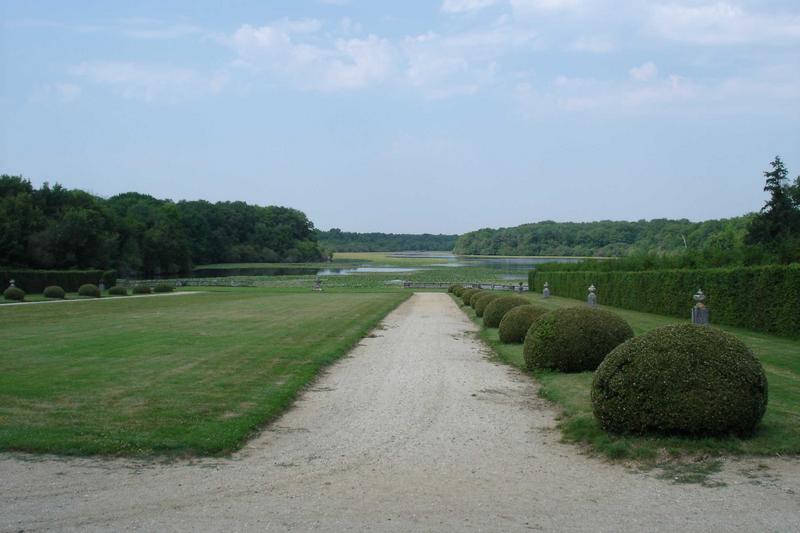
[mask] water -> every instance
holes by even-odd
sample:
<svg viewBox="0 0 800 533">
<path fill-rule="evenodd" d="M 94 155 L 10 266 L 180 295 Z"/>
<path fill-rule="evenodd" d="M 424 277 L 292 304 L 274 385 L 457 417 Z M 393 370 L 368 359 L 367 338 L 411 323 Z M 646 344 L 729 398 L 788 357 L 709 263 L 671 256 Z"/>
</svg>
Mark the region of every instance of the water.
<svg viewBox="0 0 800 533">
<path fill-rule="evenodd" d="M 448 252 L 398 252 L 389 254 L 390 257 L 416 259 L 434 259 L 442 261 L 421 267 L 406 267 L 366 264 L 360 266 L 357 262 L 351 265 L 338 267 L 333 266 L 327 267 L 296 265 L 281 267 L 205 268 L 196 269 L 189 275 L 178 275 L 158 276 L 162 278 L 215 278 L 235 276 L 317 276 L 321 277 L 336 276 L 345 276 L 366 273 L 406 273 L 418 271 L 467 267 L 476 267 L 489 268 L 500 272 L 499 278 L 510 281 L 526 281 L 527 272 L 539 264 L 550 262 L 572 263 L 582 261 L 578 258 L 518 257 L 473 257 L 456 255 Z"/>
</svg>

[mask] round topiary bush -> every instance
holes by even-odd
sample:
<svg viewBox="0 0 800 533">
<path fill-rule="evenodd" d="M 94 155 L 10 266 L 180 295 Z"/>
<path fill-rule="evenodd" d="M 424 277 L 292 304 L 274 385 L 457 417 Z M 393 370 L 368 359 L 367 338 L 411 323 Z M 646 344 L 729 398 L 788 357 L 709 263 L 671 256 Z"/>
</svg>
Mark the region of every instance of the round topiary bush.
<svg viewBox="0 0 800 533">
<path fill-rule="evenodd" d="M 610 351 L 634 335 L 633 330 L 627 322 L 617 315 L 609 311 L 584 307 L 570 307 L 556 310 L 546 314 L 534 322 L 526 335 L 523 348 L 526 365 L 529 369 L 550 369 L 565 372 L 594 371 Z"/>
<path fill-rule="evenodd" d="M 55 286 L 47 286 L 43 292 L 43 296 L 47 298 L 58 299 L 63 299 L 67 296 L 64 290 L 61 286 L 53 285 Z"/>
<path fill-rule="evenodd" d="M 499 325 L 499 337 L 502 343 L 523 343 L 527 332 L 535 320 L 547 313 L 547 309 L 533 305 L 522 305 L 513 308 L 504 315 Z"/>
<path fill-rule="evenodd" d="M 469 305 L 471 296 L 477 292 L 479 292 L 479 289 L 469 288 L 463 291 L 461 295 L 462 303 L 463 301 L 464 305 Z"/>
<path fill-rule="evenodd" d="M 767 380 L 762 365 L 748 347 L 734 336 L 714 328 L 683 324 L 660 327 L 626 342 L 613 350 L 598 368 L 593 381 L 591 397 L 594 414 L 603 428 L 614 433 L 650 433 L 704 436 L 735 434 L 741 436 L 751 435 L 764 414 L 768 398 Z"/>
<path fill-rule="evenodd" d="M 482 317 L 486 308 L 491 302 L 504 296 L 503 293 L 499 294 L 491 292 L 487 292 L 479 297 L 474 299 L 473 307 L 477 316 Z"/>
<path fill-rule="evenodd" d="M 153 291 L 156 293 L 166 293 L 173 292 L 174 288 L 172 285 L 164 284 L 159 284 L 154 287 Z"/>
<path fill-rule="evenodd" d="M 516 307 L 529 304 L 529 300 L 519 296 L 504 296 L 495 299 L 487 305 L 483 312 L 483 322 L 485 327 L 497 328 L 507 312 Z"/>
<path fill-rule="evenodd" d="M 456 285 L 453 291 L 452 291 L 455 296 L 461 297 L 461 296 L 466 289 L 464 287 L 460 285 Z"/>
<path fill-rule="evenodd" d="M 133 287 L 132 292 L 134 294 L 140 295 L 145 294 L 151 294 L 151 288 L 148 286 L 139 285 L 141 286 L 137 286 Z"/>
<path fill-rule="evenodd" d="M 479 298 L 487 294 L 489 294 L 489 292 L 481 289 L 471 295 L 469 299 L 469 305 L 474 308 L 476 303 Z"/>
<path fill-rule="evenodd" d="M 21 289 L 17 287 L 10 287 L 5 290 L 3 294 L 5 299 L 8 300 L 23 301 L 25 297 L 25 292 Z"/>
<path fill-rule="evenodd" d="M 116 296 L 127 296 L 128 292 L 126 288 L 121 286 L 112 286 L 108 291 L 109 295 Z"/>
<path fill-rule="evenodd" d="M 453 284 L 448 287 L 448 293 L 455 293 L 456 291 L 459 287 L 459 285 Z"/>
<path fill-rule="evenodd" d="M 101 292 L 97 286 L 93 284 L 84 284 L 79 287 L 78 294 L 81 296 L 89 297 L 93 297 L 97 298 L 101 296 Z"/>
</svg>

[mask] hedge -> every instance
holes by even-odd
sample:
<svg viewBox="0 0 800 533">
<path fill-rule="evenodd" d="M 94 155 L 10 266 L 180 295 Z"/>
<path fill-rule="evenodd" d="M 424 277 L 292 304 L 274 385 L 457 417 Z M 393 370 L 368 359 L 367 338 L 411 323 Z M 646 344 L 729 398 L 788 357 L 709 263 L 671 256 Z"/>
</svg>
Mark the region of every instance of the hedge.
<svg viewBox="0 0 800 533">
<path fill-rule="evenodd" d="M 107 286 L 114 286 L 117 276 L 116 271 L 90 270 L 33 270 L 0 268 L 0 289 L 7 287 L 12 279 L 15 280 L 15 285 L 30 294 L 43 292 L 46 287 L 56 285 L 61 287 L 68 292 L 76 292 L 80 286 L 88 283 L 97 284 L 102 280 Z"/>
<path fill-rule="evenodd" d="M 541 272 L 533 271 L 528 275 L 531 289 L 540 292 L 544 283 L 549 282 L 552 295 L 585 300 L 588 286 L 593 284 L 597 287 L 598 303 L 633 310 L 685 318 L 689 318 L 693 304 L 692 295 L 701 288 L 706 295 L 712 323 L 731 326 L 792 337 L 800 337 L 800 265 L 783 266 L 744 267 L 716 269 L 676 270 L 661 270 L 634 272 Z"/>
</svg>

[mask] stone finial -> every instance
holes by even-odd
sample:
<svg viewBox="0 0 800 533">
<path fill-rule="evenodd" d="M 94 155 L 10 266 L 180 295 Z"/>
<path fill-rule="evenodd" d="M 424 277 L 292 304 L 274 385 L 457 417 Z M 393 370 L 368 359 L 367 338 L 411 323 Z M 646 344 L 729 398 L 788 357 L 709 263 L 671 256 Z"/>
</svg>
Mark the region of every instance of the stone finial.
<svg viewBox="0 0 800 533">
<path fill-rule="evenodd" d="M 15 281 L 16 280 L 12 279 L 11 278 L 9 288 L 15 288 Z"/>
<path fill-rule="evenodd" d="M 694 324 L 706 326 L 710 323 L 709 309 L 705 305 L 706 296 L 700 288 L 693 296 L 693 300 L 695 301 L 695 305 L 692 309 L 691 313 L 692 323 Z"/>
<path fill-rule="evenodd" d="M 592 284 L 588 289 L 587 304 L 591 307 L 595 307 L 597 306 L 597 302 L 596 287 Z"/>
</svg>

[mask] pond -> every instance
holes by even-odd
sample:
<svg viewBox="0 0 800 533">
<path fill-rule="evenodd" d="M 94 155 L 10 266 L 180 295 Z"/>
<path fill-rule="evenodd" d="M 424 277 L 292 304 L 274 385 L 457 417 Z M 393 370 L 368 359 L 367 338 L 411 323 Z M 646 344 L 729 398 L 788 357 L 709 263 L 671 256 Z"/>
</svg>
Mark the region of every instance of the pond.
<svg viewBox="0 0 800 533">
<path fill-rule="evenodd" d="M 461 256 L 446 252 L 398 252 L 386 254 L 391 258 L 427 260 L 424 266 L 412 266 L 408 267 L 376 264 L 368 261 L 337 262 L 329 266 L 311 265 L 267 266 L 263 267 L 253 266 L 243 266 L 239 268 L 196 268 L 189 274 L 178 275 L 150 276 L 148 278 L 218 278 L 236 276 L 255 276 L 259 277 L 288 276 L 315 276 L 324 277 L 374 273 L 399 274 L 429 270 L 471 267 L 483 268 L 497 271 L 499 279 L 511 281 L 523 281 L 527 279 L 527 273 L 538 264 L 553 262 L 575 263 L 582 258 L 515 257 Z M 430 259 L 442 261 L 429 264 Z"/>
</svg>

